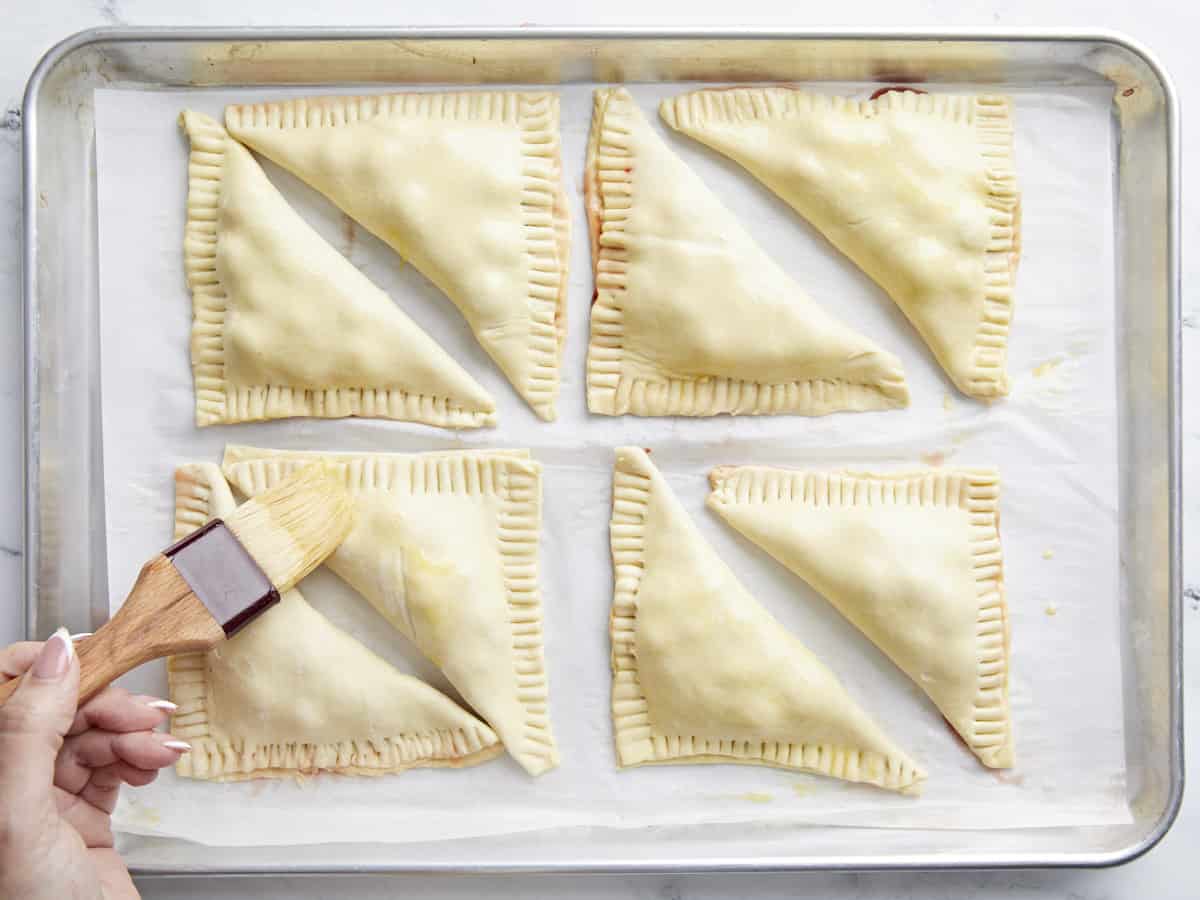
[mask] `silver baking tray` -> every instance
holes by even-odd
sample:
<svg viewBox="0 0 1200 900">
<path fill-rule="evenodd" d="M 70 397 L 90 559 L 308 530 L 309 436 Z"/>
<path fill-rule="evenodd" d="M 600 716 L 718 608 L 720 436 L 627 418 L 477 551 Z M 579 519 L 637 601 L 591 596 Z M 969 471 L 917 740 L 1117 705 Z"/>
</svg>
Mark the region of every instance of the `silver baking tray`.
<svg viewBox="0 0 1200 900">
<path fill-rule="evenodd" d="M 713 827 L 575 831 L 421 844 L 217 849 L 175 841 L 139 840 L 126 850 L 142 874 L 409 871 L 671 871 L 1088 866 L 1124 863 L 1151 848 L 1168 829 L 1180 805 L 1183 785 L 1181 673 L 1178 107 L 1171 81 L 1149 52 L 1118 34 L 1035 31 L 850 31 L 671 29 L 497 29 L 243 30 L 183 29 L 97 29 L 69 38 L 46 54 L 29 81 L 24 103 L 24 264 L 27 634 L 33 639 L 64 623 L 74 630 L 91 630 L 107 613 L 100 405 L 94 88 L 118 84 L 147 89 L 241 85 L 687 81 L 815 81 L 984 83 L 1002 87 L 1108 84 L 1114 86 L 1116 286 L 1118 329 L 1122 614 L 1128 781 L 1134 821 L 1126 826 L 977 831 L 865 829 L 851 842 L 846 829 Z"/>
</svg>

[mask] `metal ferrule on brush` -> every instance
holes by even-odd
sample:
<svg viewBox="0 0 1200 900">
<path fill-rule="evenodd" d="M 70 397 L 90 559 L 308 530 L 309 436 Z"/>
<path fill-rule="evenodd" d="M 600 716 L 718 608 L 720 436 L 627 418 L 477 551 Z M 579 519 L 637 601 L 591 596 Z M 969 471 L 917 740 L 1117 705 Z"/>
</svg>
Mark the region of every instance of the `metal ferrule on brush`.
<svg viewBox="0 0 1200 900">
<path fill-rule="evenodd" d="M 224 630 L 226 637 L 230 637 L 251 620 L 281 599 L 280 595 L 263 570 L 234 534 L 221 519 L 213 519 L 202 527 L 183 538 L 164 551 L 193 592 Z"/>
</svg>

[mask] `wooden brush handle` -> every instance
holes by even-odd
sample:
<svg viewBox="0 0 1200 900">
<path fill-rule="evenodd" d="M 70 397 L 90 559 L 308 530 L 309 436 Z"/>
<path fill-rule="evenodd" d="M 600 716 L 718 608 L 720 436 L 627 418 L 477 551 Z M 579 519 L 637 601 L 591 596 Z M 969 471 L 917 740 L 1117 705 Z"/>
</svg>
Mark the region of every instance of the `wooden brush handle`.
<svg viewBox="0 0 1200 900">
<path fill-rule="evenodd" d="M 178 653 L 207 650 L 225 638 L 223 628 L 196 596 L 170 560 L 161 554 L 145 565 L 126 600 L 114 616 L 93 635 L 78 642 L 76 648 L 80 658 L 81 672 L 78 703 L 82 705 L 114 680 L 137 666 L 154 659 Z M 4 703 L 21 679 L 13 679 L 0 685 L 0 706 Z"/>
</svg>

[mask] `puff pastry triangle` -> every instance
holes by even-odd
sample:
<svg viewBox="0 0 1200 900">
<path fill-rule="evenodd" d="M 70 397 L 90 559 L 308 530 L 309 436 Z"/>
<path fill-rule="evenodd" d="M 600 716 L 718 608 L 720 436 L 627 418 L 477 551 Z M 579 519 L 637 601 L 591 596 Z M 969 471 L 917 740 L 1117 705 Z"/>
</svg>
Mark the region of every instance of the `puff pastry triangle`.
<svg viewBox="0 0 1200 900">
<path fill-rule="evenodd" d="M 816 416 L 840 410 L 878 410 L 908 405 L 908 393 L 899 360 L 832 318 L 812 300 L 766 255 L 701 180 L 655 133 L 625 89 L 596 90 L 585 183 L 596 283 L 587 366 L 588 404 L 591 412 L 612 415 L 688 415 L 796 413 Z"/>
<path fill-rule="evenodd" d="M 956 386 L 970 396 L 987 400 L 1007 394 L 1006 352 L 1016 265 L 1019 253 L 1019 200 L 1012 154 L 1011 101 L 1002 96 L 929 94 L 893 90 L 869 101 L 813 94 L 789 87 L 702 90 L 664 101 L 659 111 L 669 125 L 735 160 L 806 218 L 894 299 L 923 337 Z"/>
<path fill-rule="evenodd" d="M 617 450 L 611 537 L 616 582 L 611 620 L 614 725 L 618 760 L 621 767 L 652 763 L 725 762 L 761 764 L 809 771 L 904 792 L 915 792 L 925 773 L 880 730 L 824 665 L 750 596 L 703 538 L 643 450 L 628 447 Z"/>
<path fill-rule="evenodd" d="M 568 216 L 561 180 L 558 95 L 547 92 L 455 92 L 346 97 L 317 97 L 226 108 L 226 124 L 231 134 L 306 181 L 411 262 L 458 306 L 478 340 L 538 415 L 553 420 L 559 384 L 559 365 L 565 329 L 568 240 Z"/>
<path fill-rule="evenodd" d="M 998 525 L 999 478 L 994 470 L 942 469 L 896 474 L 842 473 L 823 474 L 758 467 L 714 469 L 709 505 L 729 523 L 824 595 L 926 692 L 984 765 L 1000 769 L 1013 766 L 1013 738 L 1008 692 L 1009 636 Z"/>
<path fill-rule="evenodd" d="M 531 775 L 544 772 L 558 764 L 558 754 L 549 719 L 547 674 L 544 660 L 542 607 L 538 582 L 538 551 L 541 511 L 541 468 L 525 451 L 475 451 L 416 454 L 356 454 L 289 452 L 232 446 L 227 447 L 223 469 L 236 489 L 252 496 L 268 489 L 298 467 L 318 457 L 342 475 L 356 505 L 356 526 L 325 564 L 358 591 L 400 632 L 413 641 L 443 672 L 468 703 L 492 726 L 511 754 Z"/>
<path fill-rule="evenodd" d="M 476 427 L 495 423 L 494 404 L 489 394 L 379 289 L 311 228 L 279 194 L 249 152 L 211 118 L 188 110 L 179 119 L 191 142 L 184 256 L 194 313 L 191 350 L 196 392 L 196 423 L 202 425 L 299 416 L 331 417 L 364 416 L 407 420 L 454 428 Z"/>
<path fill-rule="evenodd" d="M 313 609 L 294 589 L 274 607 L 215 650 L 172 657 L 168 665 L 170 696 L 179 707 L 172 715 L 171 732 L 191 743 L 193 751 L 181 757 L 176 766 L 179 775 L 200 779 L 226 781 L 328 772 L 359 775 L 381 775 L 419 766 L 469 766 L 499 755 L 503 750 L 493 730 L 432 687 L 393 668 Z M 192 463 L 176 471 L 176 538 L 185 536 L 213 516 L 229 514 L 236 504 L 217 466 Z"/>
</svg>

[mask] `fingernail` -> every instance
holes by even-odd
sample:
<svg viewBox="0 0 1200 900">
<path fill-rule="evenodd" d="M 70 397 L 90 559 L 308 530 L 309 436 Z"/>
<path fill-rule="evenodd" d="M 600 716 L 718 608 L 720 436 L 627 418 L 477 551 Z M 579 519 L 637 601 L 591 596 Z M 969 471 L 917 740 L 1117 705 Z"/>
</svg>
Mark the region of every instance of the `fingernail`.
<svg viewBox="0 0 1200 900">
<path fill-rule="evenodd" d="M 177 740 L 168 740 L 163 742 L 163 746 L 167 748 L 181 753 L 188 752 L 192 749 L 190 744 L 186 742 Z"/>
<path fill-rule="evenodd" d="M 178 708 L 176 704 L 168 700 L 158 699 L 148 701 L 146 705 L 152 708 L 172 712 L 176 711 Z"/>
<path fill-rule="evenodd" d="M 80 633 L 75 633 L 70 635 L 70 639 L 72 642 L 76 642 L 85 638 L 92 636 L 94 632 L 82 632 Z"/>
<path fill-rule="evenodd" d="M 66 628 L 59 628 L 45 643 L 34 662 L 32 672 L 35 677 L 45 680 L 57 680 L 65 674 L 74 655 L 74 648 L 70 640 L 70 635 Z"/>
</svg>

